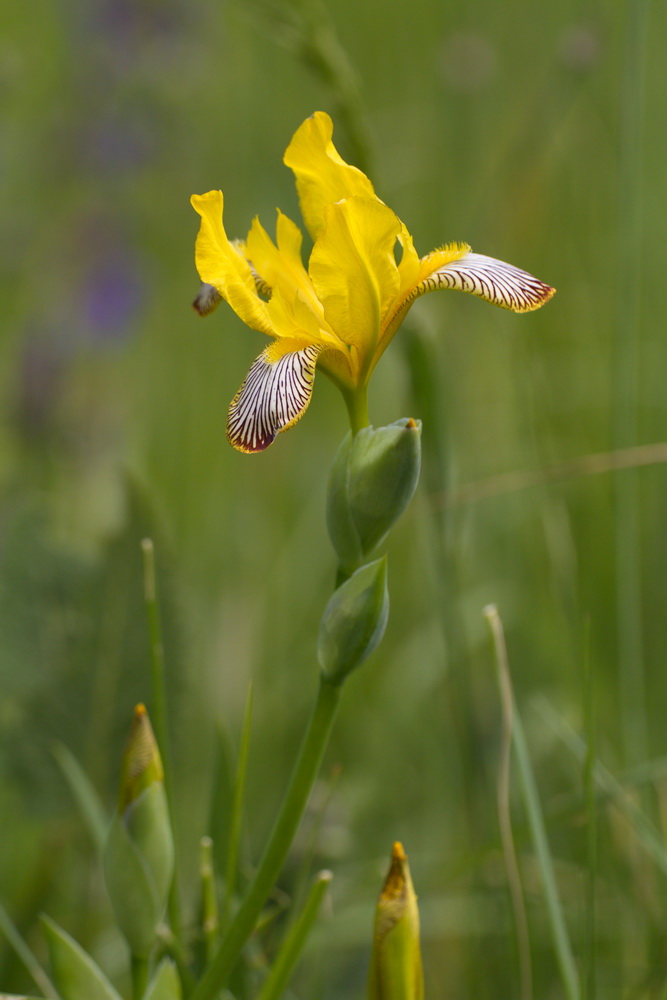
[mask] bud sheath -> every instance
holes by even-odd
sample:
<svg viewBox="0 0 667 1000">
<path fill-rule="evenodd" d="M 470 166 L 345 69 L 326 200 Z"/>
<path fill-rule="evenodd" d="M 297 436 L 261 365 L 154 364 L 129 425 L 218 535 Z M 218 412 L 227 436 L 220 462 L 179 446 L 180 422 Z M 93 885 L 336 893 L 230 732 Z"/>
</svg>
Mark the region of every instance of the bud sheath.
<svg viewBox="0 0 667 1000">
<path fill-rule="evenodd" d="M 394 843 L 390 869 L 378 900 L 375 918 L 374 939 L 369 981 L 369 1000 L 423 1000 L 424 992 L 422 963 L 419 936 L 419 916 L 416 897 L 410 874 L 407 858 L 400 843 Z"/>
</svg>

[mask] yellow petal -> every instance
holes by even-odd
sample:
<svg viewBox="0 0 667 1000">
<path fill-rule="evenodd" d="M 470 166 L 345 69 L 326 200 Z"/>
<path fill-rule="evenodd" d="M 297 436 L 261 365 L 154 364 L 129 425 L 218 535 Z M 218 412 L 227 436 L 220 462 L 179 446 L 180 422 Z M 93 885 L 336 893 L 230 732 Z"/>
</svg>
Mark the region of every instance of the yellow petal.
<svg viewBox="0 0 667 1000">
<path fill-rule="evenodd" d="M 316 345 L 304 345 L 281 338 L 270 344 L 255 361 L 229 409 L 227 431 L 228 441 L 238 450 L 249 453 L 265 450 L 272 442 L 278 433 L 287 429 L 299 420 L 307 408 L 311 397 L 316 364 L 321 348 Z"/>
<path fill-rule="evenodd" d="M 324 224 L 325 209 L 327 205 L 352 196 L 374 197 L 373 185 L 362 171 L 346 163 L 339 155 L 332 142 L 333 125 L 330 117 L 325 112 L 316 112 L 302 124 L 293 137 L 284 155 L 284 163 L 294 171 L 303 218 L 310 234 L 314 240 Z"/>
<path fill-rule="evenodd" d="M 298 289 L 288 289 L 276 288 L 267 307 L 272 326 L 278 336 L 300 341 L 304 347 L 308 343 L 323 343 L 325 339 L 325 332 L 322 328 L 325 322 L 323 318 L 321 305 L 319 309 L 320 317 L 314 312 L 310 301 L 306 301 Z M 338 342 L 333 336 L 328 336 L 326 341 L 333 341 L 337 346 Z"/>
<path fill-rule="evenodd" d="M 202 195 L 193 195 L 190 201 L 202 220 L 196 242 L 195 257 L 197 268 L 202 282 L 212 285 L 248 326 L 273 336 L 266 308 L 266 304 L 259 298 L 251 268 L 241 253 L 228 239 L 222 222 L 223 196 L 221 191 L 211 191 Z"/>
<path fill-rule="evenodd" d="M 555 293 L 555 289 L 523 270 L 494 258 L 470 252 L 468 247 L 465 252 L 444 263 L 433 260 L 435 267 L 430 267 L 431 259 L 443 251 L 437 251 L 422 261 L 423 268 L 428 269 L 429 273 L 425 275 L 416 290 L 416 295 L 442 288 L 451 288 L 470 293 L 500 307 L 519 313 L 535 310 L 545 304 Z"/>
<path fill-rule="evenodd" d="M 298 296 L 300 301 L 308 305 L 313 316 L 309 319 L 302 320 L 297 326 L 304 325 L 304 329 L 314 331 L 317 336 L 318 325 L 324 322 L 323 311 L 301 259 L 302 234 L 298 228 L 287 216 L 279 212 L 277 224 L 278 247 L 273 242 L 256 217 L 253 222 L 246 244 L 246 254 L 250 259 L 252 267 L 272 289 L 272 302 L 280 293 L 286 302 L 293 302 Z M 277 335 L 293 335 L 280 326 L 274 326 Z M 268 313 L 274 325 L 276 321 L 275 311 L 269 304 Z"/>
<path fill-rule="evenodd" d="M 395 299 L 401 282 L 394 254 L 395 243 L 402 230 L 402 223 L 391 210 L 377 199 L 353 197 L 329 206 L 326 215 L 326 224 L 314 246 L 309 263 L 309 272 L 318 297 L 323 304 L 326 320 L 344 344 L 358 347 L 362 372 L 376 345 L 383 317 Z"/>
</svg>

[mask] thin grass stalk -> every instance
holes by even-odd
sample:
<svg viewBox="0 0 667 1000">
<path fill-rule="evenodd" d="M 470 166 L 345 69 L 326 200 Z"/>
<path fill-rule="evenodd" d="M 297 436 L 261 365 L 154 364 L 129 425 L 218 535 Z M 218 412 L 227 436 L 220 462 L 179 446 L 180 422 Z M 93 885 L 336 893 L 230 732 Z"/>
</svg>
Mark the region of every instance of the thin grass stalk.
<svg viewBox="0 0 667 1000">
<path fill-rule="evenodd" d="M 214 958 L 193 993 L 190 1000 L 214 1000 L 226 984 L 246 942 L 252 933 L 273 886 L 284 864 L 320 766 L 340 702 L 342 686 L 332 684 L 321 676 L 316 703 L 287 790 L 261 861 L 239 909 L 235 915 Z"/>
<path fill-rule="evenodd" d="M 10 918 L 1 902 L 0 904 L 0 928 L 17 955 L 37 986 L 48 1000 L 60 1000 L 58 992 L 48 976 Z"/>
<path fill-rule="evenodd" d="M 372 143 L 360 93 L 360 78 L 339 38 L 327 4 L 322 0 L 255 0 L 253 5 L 264 22 L 279 26 L 271 35 L 288 46 L 301 61 L 305 69 L 317 80 L 329 89 L 333 100 L 335 117 L 345 129 L 350 156 L 355 164 L 367 174 L 372 174 L 371 153 Z"/>
<path fill-rule="evenodd" d="M 475 747 L 476 724 L 467 653 L 470 647 L 465 624 L 457 610 L 461 592 L 458 517 L 433 504 L 430 509 L 431 517 L 425 528 L 425 557 L 433 568 L 431 580 L 439 613 L 438 618 L 448 663 L 445 703 L 448 719 L 451 795 L 463 804 L 458 813 L 463 839 L 473 853 L 479 846 L 476 839 L 480 825 L 477 814 L 476 779 L 479 775 L 479 755 Z M 448 443 L 449 417 L 435 350 L 413 315 L 404 328 L 410 337 L 401 340 L 410 372 L 412 397 L 418 404 L 423 423 L 431 430 L 424 438 L 424 457 L 422 475 L 427 498 L 445 496 L 450 494 L 451 465 Z"/>
<path fill-rule="evenodd" d="M 636 804 L 624 786 L 600 761 L 596 760 L 594 768 L 594 775 L 596 784 L 628 820 L 633 828 L 639 842 L 664 874 L 667 875 L 667 851 L 662 833 Z M 588 752 L 586 743 L 546 702 L 540 704 L 540 714 L 564 743 L 583 764 Z"/>
<path fill-rule="evenodd" d="M 200 873 L 202 900 L 202 928 L 205 954 L 207 963 L 211 961 L 219 938 L 220 924 L 213 856 L 213 843 L 211 837 L 203 836 L 200 842 Z"/>
<path fill-rule="evenodd" d="M 507 672 L 499 672 L 498 680 L 499 684 L 502 710 L 502 734 L 497 789 L 497 804 L 502 847 L 516 930 L 520 977 L 520 1000 L 531 1000 L 533 993 L 533 983 L 529 928 L 521 880 L 512 827 L 510 800 L 510 774 L 512 739 L 514 717 L 512 693 Z"/>
<path fill-rule="evenodd" d="M 595 771 L 596 751 L 595 690 L 590 649 L 590 619 L 587 623 L 584 656 L 584 694 L 585 724 L 588 747 L 584 762 L 583 773 L 583 780 L 587 820 L 587 886 L 584 931 L 584 973 L 582 978 L 583 994 L 584 1000 L 596 1000 L 596 882 L 598 866 L 598 855 L 597 850 L 598 840 Z"/>
<path fill-rule="evenodd" d="M 644 467 L 667 464 L 667 442 L 662 441 L 648 444 L 580 456 L 562 463 L 558 463 L 535 470 L 514 470 L 471 482 L 443 491 L 434 491 L 430 493 L 432 507 L 437 510 L 468 506 L 483 500 L 513 493 L 540 486 L 623 470 L 632 470 Z"/>
<path fill-rule="evenodd" d="M 144 575 L 144 594 L 149 636 L 151 677 L 153 702 L 151 715 L 155 729 L 164 771 L 164 784 L 172 833 L 176 847 L 174 816 L 173 771 L 169 733 L 164 655 L 164 649 L 156 581 L 154 545 L 152 539 L 146 538 L 141 541 Z M 172 933 L 178 942 L 181 937 L 181 924 L 177 869 L 176 863 L 168 900 L 168 911 Z"/>
<path fill-rule="evenodd" d="M 518 776 L 532 840 L 541 876 L 554 949 L 556 956 L 566 997 L 570 1000 L 580 1000 L 581 994 L 578 974 L 570 942 L 564 915 L 558 892 L 543 816 L 522 723 L 513 698 L 507 653 L 501 619 L 495 606 L 488 606 L 484 612 L 491 632 L 494 648 L 498 682 L 507 686 L 513 705 L 513 724 L 512 728 L 513 744 L 518 767 Z"/>
<path fill-rule="evenodd" d="M 307 940 L 316 918 L 324 895 L 332 878 L 331 871 L 322 871 L 316 877 L 302 910 L 290 928 L 272 965 L 271 970 L 261 989 L 257 1000 L 278 1000 L 282 997 Z"/>
<path fill-rule="evenodd" d="M 234 783 L 229 829 L 225 881 L 225 893 L 222 905 L 220 921 L 222 930 L 226 930 L 231 910 L 231 904 L 237 887 L 237 875 L 243 812 L 243 804 L 245 792 L 252 715 L 253 695 L 252 685 L 250 685 L 246 701 Z"/>
<path fill-rule="evenodd" d="M 619 278 L 617 285 L 619 291 L 614 356 L 614 444 L 616 448 L 636 444 L 639 430 L 642 256 L 644 99 L 648 27 L 650 0 L 627 0 L 624 61 L 621 96 L 618 243 Z M 646 724 L 645 677 L 642 622 L 641 553 L 641 524 L 638 476 L 634 471 L 615 476 L 615 534 L 618 665 L 623 746 L 626 765 L 648 757 L 648 738 Z"/>
</svg>

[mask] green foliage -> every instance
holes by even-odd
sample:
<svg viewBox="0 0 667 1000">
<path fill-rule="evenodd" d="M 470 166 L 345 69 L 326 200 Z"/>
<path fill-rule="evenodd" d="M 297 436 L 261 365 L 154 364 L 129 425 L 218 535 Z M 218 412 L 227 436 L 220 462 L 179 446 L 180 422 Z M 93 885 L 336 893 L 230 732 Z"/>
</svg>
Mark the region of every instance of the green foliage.
<svg viewBox="0 0 667 1000">
<path fill-rule="evenodd" d="M 278 163 L 287 137 L 317 107 L 335 115 L 341 153 L 371 172 L 379 195 L 406 221 L 420 253 L 454 238 L 525 267 L 560 289 L 548 309 L 515 318 L 452 291 L 420 300 L 374 376 L 369 409 L 377 427 L 408 411 L 423 420 L 423 485 L 390 539 L 392 615 L 376 656 L 351 678 L 322 774 L 340 767 L 329 807 L 326 777 L 316 785 L 305 830 L 320 827 L 312 868 L 335 868 L 333 919 L 312 940 L 291 986 L 295 996 L 321 1000 L 364 995 L 370 916 L 388 838 L 405 842 L 420 893 L 427 997 L 517 997 L 518 961 L 495 803 L 501 714 L 481 608 L 494 601 L 505 620 L 514 688 L 546 825 L 558 894 L 579 966 L 585 926 L 595 908 L 592 999 L 659 998 L 665 982 L 664 819 L 665 590 L 664 463 L 614 472 L 614 447 L 665 441 L 662 269 L 666 231 L 664 91 L 665 4 L 481 1 L 463 5 L 331 1 L 326 7 L 364 108 L 345 137 L 331 47 L 305 38 L 298 3 L 86 3 L 59 7 L 40 0 L 11 6 L 0 48 L 3 201 L 0 342 L 0 786 L 2 902 L 40 962 L 47 963 L 37 914 L 49 911 L 120 984 L 125 961 L 86 824 L 51 751 L 56 739 L 69 747 L 110 815 L 129 711 L 150 696 L 139 542 L 156 538 L 174 766 L 176 838 L 187 927 L 198 911 L 198 853 L 220 727 L 236 748 L 250 678 L 256 695 L 234 898 L 247 887 L 288 779 L 316 675 L 314 626 L 330 593 L 335 564 L 322 523 L 326 476 L 346 422 L 341 400 L 321 376 L 307 418 L 259 457 L 236 456 L 223 443 L 227 405 L 264 340 L 239 324 L 224 304 L 203 321 L 188 306 L 199 287 L 190 251 L 197 226 L 188 195 L 219 185 L 226 194 L 228 232 L 243 237 L 256 211 L 267 221 L 276 205 L 297 217 L 292 178 Z M 535 997 L 555 996 L 561 985 L 526 818 L 512 772 L 513 823 L 530 924 Z M 234 993 L 251 997 L 280 945 L 280 918 L 254 942 Z M 14 994 L 46 995 L 1 938 L 0 987 Z M 303 831 L 278 882 L 281 903 L 299 882 L 307 838 Z M 595 764 L 585 763 L 589 727 L 582 690 L 583 661 L 595 693 Z M 587 783 L 592 778 L 597 837 L 592 879 Z M 623 477 L 631 485 L 629 518 L 614 498 Z M 648 8 L 650 28 L 637 58 L 632 48 Z"/>
<path fill-rule="evenodd" d="M 180 981 L 174 963 L 165 960 L 158 967 L 149 985 L 143 1000 L 181 1000 L 182 995 Z"/>
<path fill-rule="evenodd" d="M 73 938 L 48 917 L 42 916 L 42 922 L 49 949 L 50 962 L 54 980 L 62 1000 L 121 1000 L 121 997 L 92 959 Z"/>
</svg>

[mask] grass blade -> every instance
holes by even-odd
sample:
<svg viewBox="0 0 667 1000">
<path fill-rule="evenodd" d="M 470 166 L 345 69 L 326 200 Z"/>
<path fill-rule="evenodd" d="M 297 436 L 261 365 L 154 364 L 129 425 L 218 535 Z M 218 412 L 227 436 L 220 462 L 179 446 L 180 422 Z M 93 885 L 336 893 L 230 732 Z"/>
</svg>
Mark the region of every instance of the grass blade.
<svg viewBox="0 0 667 1000">
<path fill-rule="evenodd" d="M 278 1000 L 283 994 L 299 958 L 318 913 L 323 896 L 332 878 L 331 871 L 322 871 L 317 876 L 312 886 L 303 909 L 291 927 L 286 937 L 258 996 L 258 1000 Z"/>
<path fill-rule="evenodd" d="M 521 719 L 515 705 L 513 705 L 512 739 L 518 767 L 519 781 L 533 844 L 542 879 L 545 899 L 555 951 L 567 1000 L 580 1000 L 579 978 L 571 947 L 564 916 L 559 896 L 541 807 Z M 493 640 L 499 686 L 505 685 L 513 702 L 513 698 L 506 647 L 501 619 L 495 606 L 488 606 L 484 612 Z"/>
<path fill-rule="evenodd" d="M 664 837 L 646 815 L 635 803 L 625 788 L 603 764 L 596 760 L 593 770 L 596 784 L 630 822 L 640 843 L 655 862 L 663 873 L 667 875 L 667 850 L 664 844 Z M 540 701 L 539 706 L 540 713 L 553 730 L 578 759 L 583 763 L 588 753 L 586 742 L 544 701 Z"/>
<path fill-rule="evenodd" d="M 36 984 L 48 1000 L 60 1000 L 58 992 L 46 973 L 10 918 L 5 909 L 0 902 L 0 928 Z"/>
<path fill-rule="evenodd" d="M 109 819 L 98 795 L 83 768 L 64 743 L 56 742 L 51 749 L 68 785 L 82 817 L 98 852 L 101 854 L 107 837 L 109 825 Z"/>
<path fill-rule="evenodd" d="M 245 708 L 234 783 L 227 849 L 227 856 L 225 876 L 225 893 L 220 921 L 220 925 L 224 929 L 228 922 L 231 904 L 236 889 L 243 811 L 249 749 L 253 700 L 253 690 L 250 684 Z"/>
<path fill-rule="evenodd" d="M 152 690 L 153 699 L 152 712 L 159 747 L 164 769 L 164 783 L 172 831 L 176 848 L 176 834 L 174 818 L 173 769 L 169 734 L 164 649 L 156 579 L 154 542 L 149 538 L 144 538 L 141 543 L 144 575 L 144 597 L 149 637 Z M 178 882 L 178 853 L 175 849 L 176 863 L 168 900 L 168 912 L 173 935 L 179 942 L 181 937 L 181 924 Z"/>
<path fill-rule="evenodd" d="M 497 794 L 497 808 L 503 853 L 516 929 L 520 976 L 520 997 L 524 1000 L 531 1000 L 533 992 L 529 929 L 521 880 L 512 827 L 510 800 L 510 773 L 514 711 L 512 692 L 507 671 L 500 671 L 498 677 L 502 710 L 502 738 L 498 773 Z"/>
<path fill-rule="evenodd" d="M 583 994 L 584 1000 L 595 1000 L 596 990 L 595 970 L 596 966 L 596 904 L 597 846 L 597 810 L 595 776 L 595 764 L 596 748 L 594 682 L 590 652 L 590 620 L 587 627 L 584 663 L 584 696 L 585 718 L 588 748 L 583 767 L 583 782 L 586 805 L 587 829 L 587 891 L 585 911 L 584 938 L 584 969 L 582 978 Z"/>
</svg>

